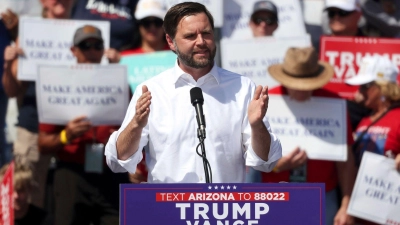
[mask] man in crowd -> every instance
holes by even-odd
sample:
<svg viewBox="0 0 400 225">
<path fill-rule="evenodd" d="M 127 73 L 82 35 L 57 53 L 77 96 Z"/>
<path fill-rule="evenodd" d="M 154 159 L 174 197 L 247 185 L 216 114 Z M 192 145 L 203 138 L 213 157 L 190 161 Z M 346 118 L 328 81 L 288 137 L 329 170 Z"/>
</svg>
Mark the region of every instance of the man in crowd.
<svg viewBox="0 0 400 225">
<path fill-rule="evenodd" d="M 193 2 L 187 2 L 178 4 L 169 9 L 164 19 L 164 28 L 169 46 L 177 55 L 178 59 L 175 67 L 168 70 L 140 85 L 135 92 L 122 125 L 120 129 L 112 134 L 107 144 L 105 153 L 109 167 L 115 172 L 135 172 L 137 164 L 142 160 L 141 148 L 145 147 L 146 159 L 149 170 L 148 182 L 157 183 L 173 183 L 177 182 L 192 183 L 205 183 L 202 159 L 196 154 L 197 138 L 197 131 L 195 111 L 190 102 L 190 94 L 192 87 L 200 87 L 204 94 L 204 113 L 207 117 L 207 137 L 204 142 L 207 158 L 212 170 L 212 182 L 216 183 L 225 182 L 244 182 L 245 176 L 245 166 L 250 166 L 267 172 L 271 170 L 281 156 L 281 146 L 277 137 L 273 134 L 265 117 L 268 105 L 268 91 L 267 87 L 256 86 L 251 80 L 243 76 L 218 68 L 214 62 L 216 50 L 213 18 L 207 9 L 201 4 Z"/>
<path fill-rule="evenodd" d="M 327 13 L 329 20 L 329 27 L 331 31 L 331 35 L 340 37 L 343 36 L 365 36 L 359 28 L 358 24 L 362 14 L 361 11 L 360 5 L 358 0 L 326 0 L 325 9 Z M 357 127 L 362 118 L 369 114 L 370 110 L 367 109 L 360 104 L 356 94 L 355 100 L 351 100 L 347 101 L 347 107 L 348 109 L 352 127 L 353 128 Z"/>
<path fill-rule="evenodd" d="M 345 162 L 338 162 L 322 160 L 308 159 L 307 155 L 305 150 L 298 147 L 294 149 L 286 149 L 292 151 L 280 159 L 274 169 L 274 173 L 262 173 L 262 182 L 304 182 L 325 183 L 325 225 L 349 225 L 353 223 L 353 218 L 347 215 L 347 209 L 349 202 L 351 192 L 355 178 L 355 169 L 354 158 L 350 147 L 353 142 L 351 124 L 346 124 L 347 131 L 348 160 Z M 288 96 L 291 100 L 301 104 L 305 103 L 314 97 L 322 97 L 334 99 L 341 97 L 322 88 L 329 81 L 334 73 L 333 67 L 325 62 L 318 61 L 318 57 L 316 51 L 312 48 L 289 48 L 286 54 L 283 63 L 270 66 L 268 70 L 272 77 L 282 84 L 270 90 L 270 94 L 277 96 Z M 330 105 L 328 110 L 335 111 L 337 105 Z M 341 197 L 337 190 L 339 186 L 343 195 Z M 309 112 L 311 116 L 314 109 L 310 108 Z M 297 144 L 301 147 L 301 142 Z"/>
<path fill-rule="evenodd" d="M 272 36 L 274 31 L 278 28 L 278 10 L 276 6 L 270 1 L 259 1 L 254 3 L 253 10 L 252 14 L 250 18 L 249 25 L 252 31 L 253 36 L 256 37 Z"/>
<path fill-rule="evenodd" d="M 34 188 L 35 184 L 33 177 L 33 173 L 31 169 L 27 163 L 21 162 L 18 156 L 14 161 L 13 185 L 14 185 L 13 199 L 14 217 L 14 225 L 28 225 L 32 224 L 39 225 L 53 225 L 52 217 L 44 210 L 30 203 L 31 197 L 31 190 Z M 0 168 L 0 181 L 2 180 L 8 169 L 10 164 L 9 163 Z"/>
<path fill-rule="evenodd" d="M 94 157 L 90 158 L 88 151 L 97 151 L 102 155 L 103 147 L 112 131 L 119 127 L 109 126 L 92 126 L 90 122 L 85 116 L 80 116 L 70 121 L 64 126 L 48 124 L 39 124 L 39 149 L 42 154 L 57 154 L 58 161 L 54 176 L 55 208 L 55 225 L 88 224 L 118 224 L 119 218 L 118 207 L 119 209 L 119 183 L 129 183 L 128 174 L 126 173 L 115 175 L 107 168 L 98 173 L 85 170 L 85 164 L 90 163 Z M 78 29 L 75 33 L 71 50 L 76 58 L 78 63 L 86 63 L 99 64 L 104 54 L 104 42 L 100 30 L 96 27 L 87 25 Z M 115 54 L 110 59 L 111 64 L 119 62 L 119 54 Z"/>
</svg>

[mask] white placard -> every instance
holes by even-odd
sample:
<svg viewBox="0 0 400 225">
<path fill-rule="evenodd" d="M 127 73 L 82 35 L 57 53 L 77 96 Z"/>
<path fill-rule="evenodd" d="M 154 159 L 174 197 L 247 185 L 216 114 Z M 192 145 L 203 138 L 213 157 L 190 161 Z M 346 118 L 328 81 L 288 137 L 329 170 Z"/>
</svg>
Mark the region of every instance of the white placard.
<svg viewBox="0 0 400 225">
<path fill-rule="evenodd" d="M 282 145 L 282 154 L 286 155 L 298 147 L 306 151 L 308 158 L 315 159 L 337 161 L 343 161 L 347 160 L 347 129 L 346 106 L 345 100 L 321 97 L 311 97 L 311 99 L 304 102 L 299 102 L 295 100 L 291 99 L 287 96 L 273 95 L 269 95 L 269 103 L 267 117 L 272 129 L 273 133 L 278 136 Z"/>
<path fill-rule="evenodd" d="M 301 2 L 303 10 L 304 20 L 306 24 L 312 25 L 321 26 L 322 24 L 323 13 L 325 5 L 325 4 L 324 0 L 303 0 Z"/>
<path fill-rule="evenodd" d="M 252 13 L 254 3 L 258 0 L 224 0 L 224 24 L 222 28 L 222 37 L 232 39 L 240 39 L 253 37 L 249 25 L 250 17 Z M 302 11 L 300 5 L 300 1 L 296 0 L 271 0 L 278 7 L 278 16 L 279 24 L 278 29 L 274 32 L 274 36 L 281 37 L 286 37 L 301 36 L 306 34 Z"/>
<path fill-rule="evenodd" d="M 86 115 L 93 125 L 118 125 L 122 123 L 129 101 L 129 89 L 127 81 L 127 71 L 126 66 L 120 65 L 106 65 L 80 64 L 67 66 L 65 65 L 56 66 L 52 65 L 43 65 L 39 66 L 38 78 L 36 82 L 36 88 L 39 119 L 40 123 L 59 124 L 64 125 L 69 121 L 79 116 Z"/>
<path fill-rule="evenodd" d="M 42 6 L 39 0 L 0 0 L 0 13 L 6 12 L 7 9 L 9 9 L 16 14 L 20 16 L 24 15 L 27 16 L 40 16 L 42 11 Z"/>
<path fill-rule="evenodd" d="M 293 47 L 307 47 L 311 46 L 311 42 L 309 34 L 304 36 L 288 38 L 279 38 L 269 37 L 253 38 L 246 40 L 228 40 L 226 39 L 221 41 L 221 49 L 222 67 L 228 70 L 248 77 L 254 81 L 257 85 L 268 85 L 270 88 L 280 84 L 270 76 L 267 69 L 270 65 L 282 63 L 285 55 L 288 48 Z"/>
<path fill-rule="evenodd" d="M 395 168 L 395 160 L 370 152 L 364 152 L 354 188 L 351 197 L 348 209 L 348 214 L 380 224 L 400 224 L 400 173 Z"/>
<path fill-rule="evenodd" d="M 102 36 L 104 40 L 105 49 L 109 48 L 110 38 L 110 21 L 94 21 L 72 20 L 62 20 L 35 18 L 22 17 L 19 24 L 19 44 L 25 54 L 23 57 L 19 57 L 18 66 L 18 80 L 36 80 L 37 76 L 37 68 L 39 64 L 48 65 L 71 65 L 76 64 L 76 60 L 71 51 L 70 48 L 73 44 L 73 37 L 77 29 L 85 25 L 91 25 L 99 28 L 102 32 Z M 102 64 L 107 64 L 107 60 L 103 57 Z"/>
<path fill-rule="evenodd" d="M 164 0 L 168 10 L 171 6 L 173 6 L 179 3 L 191 1 L 192 2 L 197 2 L 202 4 L 206 6 L 206 7 L 213 17 L 214 21 L 214 26 L 217 27 L 222 27 L 223 23 L 223 1 L 226 1 L 224 0 Z"/>
</svg>

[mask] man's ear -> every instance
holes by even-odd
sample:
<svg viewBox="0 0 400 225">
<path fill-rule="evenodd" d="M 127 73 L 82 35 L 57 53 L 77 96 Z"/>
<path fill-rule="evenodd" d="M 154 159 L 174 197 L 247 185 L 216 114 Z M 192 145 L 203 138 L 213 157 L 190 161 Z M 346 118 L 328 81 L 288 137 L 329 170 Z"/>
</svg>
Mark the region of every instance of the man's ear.
<svg viewBox="0 0 400 225">
<path fill-rule="evenodd" d="M 77 49 L 76 48 L 78 47 L 72 46 L 70 49 L 73 55 L 76 57 L 76 53 Z"/>
<path fill-rule="evenodd" d="M 167 33 L 166 35 L 166 39 L 170 49 L 175 52 L 175 50 L 176 50 L 174 45 L 173 40 Z"/>
</svg>

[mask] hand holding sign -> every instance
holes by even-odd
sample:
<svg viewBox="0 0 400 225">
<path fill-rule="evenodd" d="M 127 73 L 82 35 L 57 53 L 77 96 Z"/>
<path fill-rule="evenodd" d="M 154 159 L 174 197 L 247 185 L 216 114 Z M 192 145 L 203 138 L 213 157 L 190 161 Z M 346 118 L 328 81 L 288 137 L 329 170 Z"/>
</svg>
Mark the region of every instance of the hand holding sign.
<svg viewBox="0 0 400 225">
<path fill-rule="evenodd" d="M 119 63 L 121 58 L 121 57 L 120 53 L 115 49 L 112 48 L 108 49 L 107 49 L 104 54 L 111 64 L 112 63 Z"/>
<path fill-rule="evenodd" d="M 267 111 L 268 107 L 268 103 L 269 99 L 268 94 L 268 86 L 263 87 L 258 85 L 255 91 L 254 96 L 248 107 L 248 117 L 250 125 L 252 126 L 260 124 L 263 124 L 263 119 Z"/>
<path fill-rule="evenodd" d="M 10 63 L 18 57 L 23 55 L 23 53 L 22 49 L 17 47 L 11 46 L 7 46 L 4 52 L 4 62 L 6 63 Z"/>
<path fill-rule="evenodd" d="M 142 94 L 138 100 L 137 101 L 135 114 L 133 118 L 134 123 L 135 123 L 141 128 L 145 127 L 147 124 L 150 111 L 151 99 L 151 93 L 148 89 L 146 85 L 143 85 L 142 88 Z"/>
<path fill-rule="evenodd" d="M 297 146 L 294 150 L 287 155 L 282 157 L 278 162 L 276 166 L 276 170 L 279 171 L 286 171 L 291 170 L 300 166 L 307 162 L 307 155 L 305 151 L 306 150 L 302 150 L 298 147 Z"/>
<path fill-rule="evenodd" d="M 67 140 L 70 141 L 81 136 L 82 135 L 91 128 L 91 124 L 90 121 L 88 121 L 86 116 L 80 116 L 76 118 L 67 123 L 66 130 Z"/>
<path fill-rule="evenodd" d="M 334 219 L 334 225 L 353 225 L 354 223 L 354 217 L 351 216 L 347 214 L 347 207 L 343 206 L 338 210 L 338 211 Z"/>
</svg>

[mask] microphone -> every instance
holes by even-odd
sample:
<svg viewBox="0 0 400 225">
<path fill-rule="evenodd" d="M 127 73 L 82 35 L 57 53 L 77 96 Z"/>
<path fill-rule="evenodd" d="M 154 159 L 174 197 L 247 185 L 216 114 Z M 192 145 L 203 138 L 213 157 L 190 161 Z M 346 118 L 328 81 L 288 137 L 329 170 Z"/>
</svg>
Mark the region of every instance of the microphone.
<svg viewBox="0 0 400 225">
<path fill-rule="evenodd" d="M 206 137 L 206 132 L 205 130 L 206 126 L 205 119 L 203 113 L 203 109 L 202 107 L 204 100 L 201 88 L 197 87 L 195 87 L 190 90 L 191 102 L 194 107 L 195 107 L 197 123 L 198 123 L 198 135 L 203 139 L 207 138 Z"/>
</svg>

